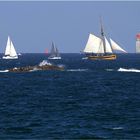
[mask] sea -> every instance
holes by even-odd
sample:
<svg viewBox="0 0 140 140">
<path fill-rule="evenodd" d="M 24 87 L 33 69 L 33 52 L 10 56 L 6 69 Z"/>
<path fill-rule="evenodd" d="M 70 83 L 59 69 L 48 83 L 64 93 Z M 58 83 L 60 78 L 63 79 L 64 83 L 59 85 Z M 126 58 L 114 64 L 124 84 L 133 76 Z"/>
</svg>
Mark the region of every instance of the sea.
<svg viewBox="0 0 140 140">
<path fill-rule="evenodd" d="M 7 139 L 14 140 L 19 139 L 42 140 L 53 140 L 57 139 L 64 140 L 85 140 L 89 139 L 126 140 L 140 140 L 140 54 L 118 54 L 116 60 L 105 61 L 98 60 L 94 61 L 81 58 L 85 57 L 81 54 L 68 53 L 62 54 L 62 60 L 47 60 L 48 56 L 45 54 L 25 54 L 20 55 L 18 60 L 8 60 L 0 59 L 0 140 Z M 6 71 L 10 68 L 39 65 L 42 61 L 46 61 L 55 65 L 65 66 L 63 71 L 56 71 L 52 70 L 46 71 L 34 71 L 19 73 L 14 73 Z M 0 57 L 2 57 L 1 53 Z"/>
</svg>

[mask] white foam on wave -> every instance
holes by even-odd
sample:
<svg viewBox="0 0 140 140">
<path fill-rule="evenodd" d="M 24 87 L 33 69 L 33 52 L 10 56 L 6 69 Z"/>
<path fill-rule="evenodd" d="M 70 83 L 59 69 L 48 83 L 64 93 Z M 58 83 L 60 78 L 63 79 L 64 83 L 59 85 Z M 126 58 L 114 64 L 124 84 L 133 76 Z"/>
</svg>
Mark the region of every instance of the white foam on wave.
<svg viewBox="0 0 140 140">
<path fill-rule="evenodd" d="M 40 65 L 39 66 L 49 65 L 53 65 L 51 63 L 46 60 L 44 60 L 38 64 Z"/>
<path fill-rule="evenodd" d="M 115 127 L 111 129 L 115 130 L 122 130 L 124 128 L 122 127 Z"/>
<path fill-rule="evenodd" d="M 82 60 L 87 60 L 89 58 L 87 57 L 83 57 Z"/>
<path fill-rule="evenodd" d="M 118 71 L 121 72 L 140 72 L 140 70 L 132 68 L 128 69 L 123 68 L 119 68 Z"/>
<path fill-rule="evenodd" d="M 1 73 L 9 72 L 9 70 L 0 70 L 0 74 Z"/>
<path fill-rule="evenodd" d="M 38 71 L 39 69 L 35 67 L 36 68 L 32 68 L 34 69 L 29 71 L 31 72 Z"/>
<path fill-rule="evenodd" d="M 68 69 L 67 71 L 73 72 L 77 72 L 88 71 L 88 69 Z"/>
<path fill-rule="evenodd" d="M 106 71 L 114 71 L 114 69 L 106 69 Z"/>
<path fill-rule="evenodd" d="M 58 64 L 57 66 L 61 68 L 64 68 L 66 66 L 62 64 Z"/>
</svg>

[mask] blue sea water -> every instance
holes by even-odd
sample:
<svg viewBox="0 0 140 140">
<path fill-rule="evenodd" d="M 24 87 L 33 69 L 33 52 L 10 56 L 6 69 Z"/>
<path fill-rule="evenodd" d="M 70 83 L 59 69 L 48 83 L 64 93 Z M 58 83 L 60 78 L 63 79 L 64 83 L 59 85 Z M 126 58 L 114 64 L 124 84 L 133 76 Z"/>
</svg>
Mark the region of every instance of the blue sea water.
<svg viewBox="0 0 140 140">
<path fill-rule="evenodd" d="M 62 54 L 62 60 L 52 60 L 51 63 L 56 64 L 61 64 L 65 66 L 65 71 L 38 71 L 22 73 L 1 72 L 0 77 L 0 139 L 74 139 L 125 139 L 140 139 L 140 54 L 119 54 L 117 60 L 111 61 L 96 61 L 82 60 L 83 55 L 77 54 Z M 47 60 L 47 56 L 43 54 L 24 54 L 17 60 L 6 60 L 0 59 L 0 70 L 4 70 L 14 67 L 18 67 L 30 65 L 37 65 L 43 60 Z"/>
</svg>

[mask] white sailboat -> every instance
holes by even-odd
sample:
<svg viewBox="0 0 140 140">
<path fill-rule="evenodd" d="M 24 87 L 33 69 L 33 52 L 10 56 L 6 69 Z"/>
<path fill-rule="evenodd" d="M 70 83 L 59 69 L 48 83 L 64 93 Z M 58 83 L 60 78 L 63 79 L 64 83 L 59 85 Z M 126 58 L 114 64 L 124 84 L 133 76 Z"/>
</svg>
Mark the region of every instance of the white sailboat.
<svg viewBox="0 0 140 140">
<path fill-rule="evenodd" d="M 85 58 L 93 60 L 101 59 L 106 60 L 112 60 L 116 59 L 116 54 L 113 53 L 114 50 L 121 51 L 126 53 L 126 51 L 119 46 L 116 42 L 111 39 L 110 38 L 110 43 L 107 39 L 104 34 L 103 27 L 101 23 L 101 37 L 98 37 L 92 34 L 90 34 L 85 48 L 83 52 L 85 53 L 87 57 Z"/>
<path fill-rule="evenodd" d="M 6 44 L 5 55 L 1 58 L 6 59 L 18 59 L 18 56 L 15 49 L 13 44 L 9 36 L 8 35 L 7 46 Z"/>
<path fill-rule="evenodd" d="M 51 53 L 50 56 L 49 55 L 48 59 L 61 59 L 61 57 L 59 53 L 57 48 L 53 42 L 52 43 Z"/>
</svg>

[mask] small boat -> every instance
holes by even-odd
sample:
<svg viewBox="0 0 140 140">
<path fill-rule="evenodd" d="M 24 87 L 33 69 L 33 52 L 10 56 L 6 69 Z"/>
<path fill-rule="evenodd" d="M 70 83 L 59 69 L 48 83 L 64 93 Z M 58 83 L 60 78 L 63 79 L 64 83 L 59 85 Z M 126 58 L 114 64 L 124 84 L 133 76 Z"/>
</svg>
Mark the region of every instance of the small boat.
<svg viewBox="0 0 140 140">
<path fill-rule="evenodd" d="M 115 60 L 116 58 L 116 54 L 113 53 L 114 50 L 121 51 L 126 53 L 126 51 L 119 46 L 116 42 L 111 39 L 110 38 L 110 43 L 107 39 L 104 33 L 102 23 L 101 24 L 101 37 L 98 37 L 92 34 L 90 34 L 85 48 L 83 52 L 84 52 L 87 58 L 87 59 L 94 60 Z"/>
<path fill-rule="evenodd" d="M 61 57 L 57 48 L 53 42 L 52 43 L 51 53 L 50 56 L 49 55 L 48 59 L 61 59 Z"/>
<path fill-rule="evenodd" d="M 9 36 L 8 35 L 7 46 L 6 44 L 5 55 L 1 58 L 6 59 L 18 59 L 18 56 L 15 49 L 13 44 Z"/>
</svg>

